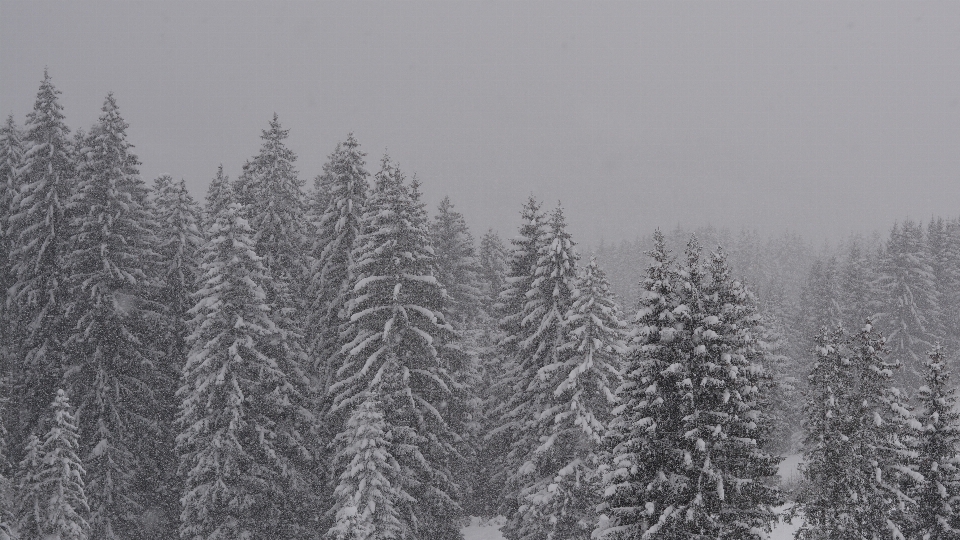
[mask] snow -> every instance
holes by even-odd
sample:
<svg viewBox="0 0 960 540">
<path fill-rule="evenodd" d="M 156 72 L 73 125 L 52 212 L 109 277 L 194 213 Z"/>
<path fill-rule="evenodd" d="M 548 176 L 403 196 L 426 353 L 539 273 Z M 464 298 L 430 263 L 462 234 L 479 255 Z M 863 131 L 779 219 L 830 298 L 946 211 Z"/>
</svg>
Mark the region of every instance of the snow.
<svg viewBox="0 0 960 540">
<path fill-rule="evenodd" d="M 461 529 L 465 540 L 506 540 L 499 530 L 505 519 L 501 516 L 488 521 L 477 517 L 471 517 L 471 524 Z M 793 540 L 794 535 L 802 523 L 801 519 L 797 518 L 793 523 L 779 523 L 773 530 L 767 540 Z M 779 511 L 785 511 L 788 507 L 779 507 Z"/>
<path fill-rule="evenodd" d="M 499 529 L 504 524 L 504 518 L 500 516 L 491 520 L 487 520 L 477 517 L 471 517 L 470 525 L 466 526 L 461 530 L 465 540 L 506 540 Z"/>
</svg>

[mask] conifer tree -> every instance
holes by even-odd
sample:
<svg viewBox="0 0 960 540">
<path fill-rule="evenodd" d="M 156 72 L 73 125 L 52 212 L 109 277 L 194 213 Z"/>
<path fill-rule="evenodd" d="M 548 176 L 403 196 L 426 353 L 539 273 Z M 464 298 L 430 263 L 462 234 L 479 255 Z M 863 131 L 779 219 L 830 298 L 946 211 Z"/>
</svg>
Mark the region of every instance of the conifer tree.
<svg viewBox="0 0 960 540">
<path fill-rule="evenodd" d="M 503 290 L 508 271 L 508 253 L 499 236 L 490 228 L 481 239 L 479 254 L 479 273 L 485 296 L 483 305 L 489 314 L 495 315 L 494 305 L 496 304 L 499 293 Z"/>
<path fill-rule="evenodd" d="M 261 257 L 254 252 L 253 233 L 238 204 L 229 204 L 220 212 L 203 249 L 201 287 L 195 296 L 189 354 L 178 394 L 182 401 L 178 422 L 177 451 L 180 458 L 180 472 L 185 484 L 181 503 L 180 538 L 193 540 L 219 538 L 309 538 L 305 523 L 316 517 L 311 493 L 315 484 L 311 478 L 309 429 L 314 422 L 306 388 L 308 380 L 301 364 L 280 353 L 288 335 L 273 323 L 263 284 L 270 277 Z"/>
<path fill-rule="evenodd" d="M 308 346 L 316 367 L 320 372 L 324 391 L 332 383 L 341 342 L 339 334 L 342 325 L 346 322 L 343 316 L 352 285 L 350 270 L 354 263 L 353 255 L 356 239 L 361 233 L 361 218 L 366 203 L 368 184 L 363 153 L 353 135 L 349 134 L 346 141 L 339 143 L 324 166 L 324 172 L 316 180 L 317 200 L 324 203 L 315 218 L 316 234 L 311 247 L 312 259 L 307 297 L 311 303 L 307 324 Z"/>
<path fill-rule="evenodd" d="M 719 251 L 712 256 L 708 272 L 701 266 L 699 245 L 694 238 L 689 242 L 684 263 L 674 269 L 664 246 L 662 235 L 656 234 L 652 265 L 643 286 L 638 317 L 637 343 L 624 372 L 624 382 L 619 391 L 621 399 L 608 437 L 613 461 L 604 476 L 605 494 L 598 534 L 608 537 L 676 538 L 680 537 L 749 538 L 768 532 L 776 518 L 773 508 L 780 496 L 765 480 L 776 474 L 777 459 L 763 451 L 766 435 L 764 413 L 759 409 L 763 350 L 752 333 L 760 325 L 750 293 L 729 275 L 724 255 Z"/>
<path fill-rule="evenodd" d="M 447 196 L 441 200 L 436 216 L 430 226 L 432 244 L 436 255 L 437 277 L 449 297 L 445 314 L 453 325 L 460 330 L 464 330 L 474 325 L 475 320 L 479 317 L 482 306 L 482 294 L 478 280 L 478 267 L 473 238 L 462 215 L 454 210 L 454 206 Z"/>
<path fill-rule="evenodd" d="M 568 318 L 573 301 L 577 294 L 576 265 L 577 256 L 561 210 L 559 206 L 551 215 L 548 226 L 538 247 L 538 257 L 530 290 L 526 292 L 521 325 L 525 336 L 518 344 L 517 365 L 513 394 L 508 401 L 509 419 L 515 426 L 510 452 L 507 457 L 507 497 L 515 500 L 517 510 L 506 514 L 505 534 L 511 538 L 527 538 L 543 525 L 529 501 L 548 487 L 560 468 L 566 466 L 577 452 L 578 437 L 555 432 L 555 416 L 563 414 L 563 403 L 557 403 L 554 393 L 560 384 L 558 373 L 569 360 L 570 348 L 565 346 Z M 564 440 L 556 440 L 562 435 Z"/>
<path fill-rule="evenodd" d="M 342 471 L 334 495 L 335 504 L 331 511 L 334 515 L 334 524 L 325 536 L 331 540 L 374 540 L 399 539 L 407 537 L 408 533 L 400 519 L 397 507 L 400 502 L 407 504 L 416 502 L 399 487 L 401 471 L 398 463 L 391 453 L 391 439 L 381 406 L 375 395 L 381 392 L 378 387 L 374 392 L 369 392 L 361 404 L 351 413 L 346 426 L 346 430 L 337 436 L 336 442 L 339 449 L 334 460 L 334 468 Z"/>
<path fill-rule="evenodd" d="M 831 538 L 901 538 L 915 528 L 916 502 L 910 496 L 924 480 L 913 463 L 914 455 L 911 449 L 919 425 L 898 389 L 890 385 L 895 371 L 900 367 L 898 361 L 883 358 L 888 353 L 883 340 L 868 320 L 856 335 L 847 337 L 841 327 L 819 345 L 820 356 L 828 361 L 820 362 L 811 378 L 811 400 L 809 404 L 807 465 L 804 472 L 812 486 L 812 494 L 803 505 L 806 523 L 800 534 L 800 538 L 821 538 L 822 531 L 830 531 Z"/>
<path fill-rule="evenodd" d="M 866 319 L 875 315 L 874 311 L 877 307 L 877 299 L 875 267 L 876 263 L 875 258 L 865 251 L 866 247 L 860 238 L 854 238 L 848 248 L 842 266 L 839 271 L 839 283 L 841 320 L 846 327 L 856 328 Z"/>
<path fill-rule="evenodd" d="M 161 319 L 148 302 L 157 284 L 148 273 L 156 264 L 157 254 L 153 251 L 155 223 L 148 209 L 148 189 L 138 175 L 138 161 L 126 136 L 127 125 L 120 115 L 112 93 L 106 98 L 99 121 L 90 133 L 80 169 L 78 190 L 70 203 L 73 232 L 65 262 L 70 290 L 68 311 L 72 315 L 70 332 L 65 343 L 65 363 L 68 375 L 65 383 L 77 404 L 81 438 L 80 446 L 87 473 L 87 492 L 91 507 L 90 526 L 96 539 L 128 538 L 138 527 L 137 520 L 155 486 L 139 477 L 139 472 L 157 467 L 148 457 L 173 450 L 164 447 L 157 415 L 162 415 L 162 389 L 170 384 L 168 373 L 157 366 L 162 356 L 152 337 Z"/>
<path fill-rule="evenodd" d="M 201 211 L 188 192 L 184 181 L 174 182 L 170 176 L 164 174 L 154 181 L 151 207 L 157 228 L 157 250 L 160 261 L 154 273 L 158 281 L 153 299 L 163 311 L 162 330 L 155 333 L 156 344 L 162 355 L 157 367 L 163 374 L 161 379 L 165 384 L 157 388 L 159 410 L 160 434 L 165 443 L 154 448 L 162 451 L 151 457 L 157 466 L 154 481 L 158 498 L 153 504 L 160 507 L 165 519 L 161 520 L 164 525 L 173 528 L 179 516 L 179 498 L 182 491 L 176 474 L 177 462 L 173 449 L 176 430 L 174 425 L 177 411 L 175 393 L 189 350 L 187 340 L 189 333 L 188 322 L 190 318 L 188 312 L 194 305 L 193 297 L 199 275 L 199 251 L 203 241 L 201 229 Z M 175 535 L 174 528 L 163 532 L 165 536 Z"/>
<path fill-rule="evenodd" d="M 930 264 L 937 304 L 938 311 L 934 316 L 938 319 L 935 324 L 936 338 L 942 342 L 948 344 L 948 348 L 954 348 L 960 339 L 960 293 L 956 292 L 960 289 L 960 226 L 956 220 L 946 220 L 937 217 L 928 224 L 925 246 L 926 257 Z"/>
<path fill-rule="evenodd" d="M 597 516 L 595 509 L 599 502 L 598 447 L 609 420 L 616 399 L 614 393 L 620 382 L 619 370 L 626 332 L 619 308 L 612 300 L 606 279 L 594 257 L 579 276 L 577 293 L 567 316 L 566 340 L 562 347 L 561 364 L 546 372 L 548 389 L 554 388 L 547 400 L 550 406 L 541 416 L 550 421 L 548 440 L 550 456 L 549 463 L 543 472 L 545 479 L 528 498 L 525 518 L 531 522 L 531 532 L 536 536 L 536 522 L 548 538 L 587 538 L 596 524 Z"/>
<path fill-rule="evenodd" d="M 0 540 L 17 540 L 15 515 L 14 510 L 14 492 L 11 476 L 12 467 L 8 459 L 9 454 L 7 450 L 7 432 L 4 426 L 4 422 L 0 422 Z M 7 409 L 5 401 L 0 398 L 0 413 L 4 414 L 3 419 L 6 419 Z"/>
<path fill-rule="evenodd" d="M 926 253 L 923 230 L 919 224 L 909 221 L 894 227 L 879 264 L 879 294 L 882 302 L 877 317 L 878 328 L 888 329 L 887 342 L 893 356 L 902 359 L 903 369 L 897 376 L 907 388 L 918 388 L 923 377 L 923 364 L 926 353 L 933 345 L 939 333 L 938 324 L 941 317 L 932 268 Z"/>
<path fill-rule="evenodd" d="M 91 537 L 90 528 L 85 518 L 89 510 L 84 489 L 84 468 L 78 455 L 78 427 L 65 392 L 59 389 L 50 407 L 47 420 L 48 428 L 42 439 L 33 434 L 29 438 L 24 458 L 20 466 L 20 476 L 18 497 L 20 505 L 19 532 L 24 539 L 86 540 Z"/>
<path fill-rule="evenodd" d="M 34 429 L 56 389 L 62 382 L 62 345 L 65 329 L 64 313 L 66 300 L 64 254 L 70 233 L 67 206 L 74 189 L 76 175 L 74 153 L 58 97 L 59 93 L 45 71 L 33 110 L 27 116 L 23 143 L 24 153 L 17 180 L 19 189 L 13 201 L 13 211 L 7 223 L 14 283 L 7 293 L 7 305 L 11 307 L 10 330 L 17 339 L 12 344 L 17 364 L 13 370 L 13 397 L 21 412 L 11 431 L 12 458 L 17 461 L 27 437 Z"/>
<path fill-rule="evenodd" d="M 225 207 L 233 198 L 233 187 L 228 176 L 223 171 L 223 165 L 219 164 L 216 175 L 209 184 L 205 199 L 204 216 L 204 229 L 209 229 L 213 224 L 217 216 L 223 211 Z"/>
<path fill-rule="evenodd" d="M 6 292 L 13 284 L 14 275 L 11 254 L 12 240 L 11 231 L 14 202 L 20 184 L 18 172 L 22 164 L 24 151 L 23 134 L 10 114 L 4 125 L 0 126 L 0 291 L 2 295 L 0 299 L 0 344 L 0 377 L 9 372 L 9 356 L 13 354 L 9 349 L 9 344 L 12 339 L 9 326 L 11 322 L 6 301 Z"/>
<path fill-rule="evenodd" d="M 447 365 L 447 349 L 455 335 L 442 313 L 443 290 L 433 274 L 434 258 L 430 245 L 425 212 L 416 198 L 415 186 L 407 185 L 401 172 L 385 156 L 373 191 L 366 205 L 362 220 L 362 233 L 355 243 L 353 275 L 355 279 L 348 311 L 347 339 L 341 350 L 344 360 L 336 374 L 337 382 L 331 387 L 334 414 L 343 417 L 360 405 L 367 392 L 374 391 L 379 381 L 394 370 L 398 375 L 398 382 L 380 395 L 386 424 L 393 435 L 393 454 L 403 473 L 398 487 L 410 494 L 416 503 L 400 501 L 396 505 L 406 529 L 416 538 L 456 538 L 459 534 L 455 524 L 461 512 L 458 500 L 459 487 L 451 472 L 461 458 L 456 451 L 457 438 L 447 421 L 448 410 L 445 404 L 451 397 L 451 386 L 455 384 Z M 338 478 L 342 471 L 333 471 Z"/>
<path fill-rule="evenodd" d="M 927 355 L 925 384 L 919 390 L 919 407 L 917 419 L 921 426 L 917 442 L 919 456 L 918 471 L 925 479 L 915 496 L 918 510 L 917 523 L 917 537 L 924 540 L 960 538 L 960 463 L 960 414 L 956 410 L 956 390 L 949 385 L 950 374 L 945 364 L 943 349 L 938 345 Z"/>
</svg>

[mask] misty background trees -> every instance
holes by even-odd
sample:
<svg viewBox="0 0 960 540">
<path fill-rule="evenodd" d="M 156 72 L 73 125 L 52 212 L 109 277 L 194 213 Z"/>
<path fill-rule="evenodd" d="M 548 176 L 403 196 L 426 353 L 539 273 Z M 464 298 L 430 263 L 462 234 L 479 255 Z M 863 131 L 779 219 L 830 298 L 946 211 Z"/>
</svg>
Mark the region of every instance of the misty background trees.
<svg viewBox="0 0 960 540">
<path fill-rule="evenodd" d="M 520 205 L 516 231 L 472 233 L 449 197 L 432 210 L 423 203 L 421 182 L 385 155 L 372 167 L 352 133 L 336 147 L 309 188 L 276 114 L 261 133 L 261 147 L 234 181 L 215 170 L 202 206 L 171 176 L 144 182 L 116 98 L 108 94 L 96 125 L 71 133 L 47 73 L 22 129 L 11 115 L 0 129 L 0 279 L 4 288 L 0 358 L 0 538 L 369 538 L 456 539 L 464 515 L 504 515 L 507 538 L 749 537 L 770 528 L 787 499 L 806 517 L 804 538 L 865 537 L 951 538 L 959 528 L 958 418 L 949 374 L 960 339 L 960 220 L 949 218 L 893 223 L 889 232 L 816 248 L 797 235 L 682 228 L 614 245 L 579 246 L 567 228 L 562 205 L 547 207 L 532 195 Z M 785 494 L 776 480 L 779 455 L 804 453 L 804 486 Z"/>
</svg>

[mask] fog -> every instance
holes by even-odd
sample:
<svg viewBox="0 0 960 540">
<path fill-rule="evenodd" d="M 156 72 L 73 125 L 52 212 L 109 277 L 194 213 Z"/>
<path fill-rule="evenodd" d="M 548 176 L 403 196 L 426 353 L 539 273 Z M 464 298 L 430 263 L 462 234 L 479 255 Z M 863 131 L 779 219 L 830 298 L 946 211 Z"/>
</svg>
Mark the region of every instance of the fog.
<svg viewBox="0 0 960 540">
<path fill-rule="evenodd" d="M 290 134 L 289 145 L 299 156 L 299 171 L 309 184 L 339 140 L 354 131 L 373 169 L 384 151 L 421 180 L 431 208 L 447 193 L 477 233 L 491 226 L 508 236 L 515 233 L 521 201 L 531 192 L 551 206 L 562 200 L 575 238 L 583 244 L 634 238 L 655 228 L 714 226 L 798 232 L 814 242 L 839 239 L 854 231 L 887 230 L 896 219 L 955 215 L 960 153 L 960 13 L 959 3 L 693 2 L 599 3 L 431 2 L 287 3 L 183 2 L 1 2 L 0 7 L 0 111 L 23 122 L 46 66 L 59 90 L 70 127 L 89 127 L 97 118 L 105 93 L 114 91 L 147 180 L 163 173 L 185 178 L 196 195 L 202 195 L 220 162 L 233 178 L 260 145 L 259 135 L 275 111 Z"/>
</svg>

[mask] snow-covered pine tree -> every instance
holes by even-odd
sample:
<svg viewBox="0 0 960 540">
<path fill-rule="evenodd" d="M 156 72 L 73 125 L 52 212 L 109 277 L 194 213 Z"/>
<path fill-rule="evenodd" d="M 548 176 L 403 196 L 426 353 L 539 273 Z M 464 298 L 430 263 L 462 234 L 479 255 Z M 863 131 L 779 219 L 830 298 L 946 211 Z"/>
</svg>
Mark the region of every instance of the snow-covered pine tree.
<svg viewBox="0 0 960 540">
<path fill-rule="evenodd" d="M 483 301 L 478 275 L 479 270 L 473 238 L 462 215 L 454 210 L 454 206 L 448 197 L 444 197 L 439 204 L 438 211 L 430 225 L 431 238 L 436 257 L 437 277 L 449 296 L 446 306 L 445 315 L 454 327 L 462 331 L 475 326 L 476 319 L 481 316 Z"/>
<path fill-rule="evenodd" d="M 256 251 L 263 259 L 263 263 L 273 279 L 286 282 L 292 296 L 287 300 L 300 302 L 305 270 L 305 204 L 302 190 L 304 183 L 299 177 L 295 165 L 297 156 L 283 143 L 290 133 L 279 124 L 278 116 L 274 114 L 268 128 L 262 132 L 261 138 L 263 142 L 259 153 L 244 166 L 244 172 L 235 184 L 237 198 L 254 233 Z M 268 296 L 275 292 L 268 290 Z"/>
<path fill-rule="evenodd" d="M 321 382 L 324 392 L 332 384 L 341 342 L 339 332 L 345 321 L 344 312 L 353 282 L 349 273 L 353 263 L 353 250 L 356 239 L 361 233 L 361 220 L 368 192 L 368 174 L 365 169 L 364 154 L 351 132 L 344 142 L 339 143 L 324 165 L 324 173 L 316 178 L 315 201 L 319 204 L 322 200 L 324 207 L 315 209 L 318 215 L 314 217 L 316 232 L 311 249 L 312 256 L 307 296 L 310 306 L 306 328 L 309 350 L 321 378 Z"/>
<path fill-rule="evenodd" d="M 156 520 L 166 528 L 160 536 L 174 537 L 179 514 L 179 498 L 182 492 L 177 473 L 177 458 L 173 449 L 176 432 L 175 421 L 178 408 L 175 393 L 189 350 L 187 340 L 189 333 L 189 310 L 195 303 L 193 297 L 199 275 L 199 251 L 203 242 L 201 227 L 202 216 L 200 208 L 190 195 L 183 180 L 176 182 L 168 175 L 163 175 L 154 180 L 151 208 L 156 226 L 158 264 L 153 273 L 158 281 L 153 299 L 162 311 L 162 326 L 153 333 L 152 337 L 162 354 L 156 366 L 163 374 L 160 380 L 164 383 L 156 388 L 159 409 L 157 413 L 163 444 L 154 446 L 154 450 L 162 450 L 151 458 L 157 466 L 154 479 L 156 500 L 151 502 L 162 519 Z"/>
<path fill-rule="evenodd" d="M 960 284 L 960 229 L 956 220 L 947 220 L 937 217 L 928 224 L 925 246 L 926 257 L 930 264 L 938 306 L 938 313 L 933 315 L 937 318 L 935 336 L 948 349 L 954 349 L 960 341 Z"/>
<path fill-rule="evenodd" d="M 379 387 L 366 394 L 363 401 L 350 415 L 345 430 L 337 436 L 335 441 L 338 451 L 333 461 L 334 469 L 342 471 L 334 493 L 334 506 L 330 511 L 334 516 L 334 524 L 327 533 L 326 538 L 330 540 L 398 540 L 410 537 L 409 532 L 401 520 L 397 507 L 400 502 L 407 504 L 416 502 L 400 488 L 401 468 L 391 453 L 391 439 L 378 396 L 382 392 Z"/>
<path fill-rule="evenodd" d="M 811 267 L 806 280 L 801 289 L 796 324 L 800 330 L 799 337 L 801 343 L 810 343 L 814 342 L 822 326 L 832 326 L 841 321 L 842 315 L 840 304 L 841 296 L 838 282 L 836 257 L 823 257 L 815 260 Z"/>
<path fill-rule="evenodd" d="M 507 522 L 502 530 L 508 538 L 527 538 L 537 534 L 541 524 L 529 500 L 553 481 L 560 463 L 568 464 L 577 450 L 571 446 L 576 440 L 557 441 L 553 429 L 554 419 L 551 413 L 560 414 L 562 405 L 555 403 L 554 392 L 560 382 L 553 379 L 572 353 L 565 347 L 567 318 L 577 291 L 577 258 L 572 240 L 567 230 L 562 210 L 559 206 L 552 214 L 538 245 L 538 256 L 530 289 L 524 295 L 525 299 L 520 326 L 524 338 L 517 343 L 514 394 L 508 398 L 506 420 L 513 424 L 511 446 L 505 465 L 507 469 L 506 498 L 515 500 L 506 507 L 516 506 L 516 510 L 506 512 Z"/>
<path fill-rule="evenodd" d="M 883 356 L 889 353 L 883 340 L 868 319 L 859 333 L 849 337 L 841 326 L 818 343 L 819 360 L 811 377 L 811 396 L 808 404 L 806 465 L 804 473 L 811 485 L 809 496 L 801 503 L 806 522 L 799 538 L 821 538 L 822 531 L 829 531 L 837 538 L 902 538 L 915 528 L 916 502 L 910 496 L 924 480 L 915 467 L 916 453 L 911 450 L 920 427 L 898 389 L 891 386 L 895 370 L 901 366 L 897 360 L 886 360 Z"/>
<path fill-rule="evenodd" d="M 219 164 L 216 175 L 209 184 L 205 199 L 203 229 L 208 229 L 212 226 L 217 216 L 233 198 L 233 187 L 228 176 L 224 173 L 222 164 Z"/>
<path fill-rule="evenodd" d="M 45 71 L 37 96 L 34 108 L 27 116 L 23 143 L 24 153 L 18 176 L 19 189 L 13 201 L 14 208 L 8 224 L 10 251 L 14 281 L 7 293 L 7 305 L 11 307 L 10 320 L 11 333 L 18 338 L 12 344 L 16 360 L 12 385 L 14 392 L 13 401 L 17 403 L 20 413 L 11 426 L 11 458 L 17 463 L 27 438 L 33 430 L 62 380 L 62 340 L 64 336 L 65 289 L 66 273 L 62 262 L 70 232 L 66 207 L 75 189 L 76 175 L 74 153 L 58 97 L 59 93 Z"/>
<path fill-rule="evenodd" d="M 619 370 L 625 347 L 626 331 L 618 305 L 614 303 L 604 274 L 594 258 L 578 276 L 578 292 L 566 317 L 566 338 L 562 347 L 561 364 L 545 374 L 553 395 L 546 400 L 551 406 L 541 414 L 549 423 L 549 444 L 551 455 L 544 474 L 544 480 L 528 498 L 527 520 L 539 520 L 541 532 L 549 539 L 588 538 L 596 524 L 600 477 L 597 471 L 599 444 L 608 424 L 616 400 L 614 392 L 621 382 Z"/>
<path fill-rule="evenodd" d="M 209 239 L 203 248 L 202 276 L 191 323 L 190 350 L 178 394 L 182 401 L 178 421 L 177 449 L 184 486 L 180 524 L 180 538 L 194 540 L 216 538 L 275 538 L 294 539 L 311 537 L 305 525 L 316 517 L 310 457 L 312 446 L 309 431 L 314 422 L 307 387 L 308 380 L 302 365 L 285 354 L 273 356 L 287 335 L 273 323 L 263 283 L 271 278 L 260 257 L 254 251 L 253 233 L 238 203 L 224 206 L 209 234 Z"/>
<path fill-rule="evenodd" d="M 506 248 L 497 233 L 490 229 L 481 238 L 479 253 L 479 275 L 485 296 L 483 304 L 486 311 L 492 316 L 496 314 L 495 306 L 499 293 L 503 290 L 508 271 L 508 254 Z"/>
<path fill-rule="evenodd" d="M 24 151 L 23 134 L 11 114 L 0 128 L 0 378 L 9 375 L 13 352 L 10 347 L 13 337 L 10 326 L 11 322 L 6 301 L 6 291 L 14 284 L 13 260 L 11 256 L 12 241 L 10 220 L 13 214 L 15 197 L 20 184 L 18 172 L 22 165 Z"/>
<path fill-rule="evenodd" d="M 684 460 L 683 450 L 675 446 L 673 438 L 680 434 L 687 407 L 681 396 L 671 390 L 687 379 L 673 342 L 679 339 L 678 330 L 683 328 L 679 275 L 662 233 L 658 229 L 653 236 L 654 246 L 648 254 L 652 259 L 641 285 L 634 335 L 622 372 L 623 382 L 617 390 L 618 403 L 604 441 L 606 460 L 602 482 L 604 488 L 602 501 L 598 508 L 601 515 L 595 535 L 605 539 L 639 538 L 644 534 L 656 534 L 668 524 L 676 511 L 681 514 L 673 519 L 682 519 L 686 509 L 680 506 L 680 499 L 672 485 L 681 483 Z"/>
<path fill-rule="evenodd" d="M 918 472 L 924 476 L 924 482 L 915 494 L 918 512 L 916 528 L 917 538 L 924 540 L 960 538 L 960 446 L 960 414 L 956 409 L 956 390 L 950 386 L 950 372 L 946 366 L 943 349 L 938 345 L 930 351 L 926 365 L 927 370 L 924 385 L 919 389 L 917 419 L 921 426 L 916 448 L 919 453 Z"/>
<path fill-rule="evenodd" d="M 781 502 L 778 489 L 770 485 L 768 479 L 776 475 L 780 458 L 770 455 L 766 449 L 770 434 L 771 416 L 765 409 L 771 387 L 765 368 L 769 364 L 767 350 L 759 340 L 765 330 L 757 308 L 756 298 L 741 281 L 732 277 L 723 250 L 719 247 L 710 257 L 709 280 L 704 287 L 704 316 L 698 320 L 693 339 L 701 342 L 691 351 L 693 356 L 704 355 L 701 362 L 691 361 L 696 366 L 693 398 L 697 411 L 687 421 L 686 439 L 697 437 L 695 445 L 699 451 L 702 440 L 706 448 L 693 461 L 704 460 L 699 470 L 704 484 L 714 482 L 702 498 L 716 497 L 715 502 L 703 504 L 711 514 L 720 538 L 748 538 L 760 531 L 768 531 L 777 517 L 772 507 Z"/>
<path fill-rule="evenodd" d="M 923 378 L 923 366 L 926 354 L 937 339 L 939 322 L 941 317 L 933 271 L 927 256 L 923 227 L 913 221 L 907 221 L 902 224 L 895 225 L 879 263 L 878 291 L 882 304 L 878 310 L 877 323 L 878 328 L 887 329 L 887 342 L 893 356 L 902 360 L 904 369 L 898 374 L 899 381 L 911 390 L 919 387 Z"/>
<path fill-rule="evenodd" d="M 521 211 L 521 224 L 518 236 L 511 240 L 512 248 L 510 254 L 507 273 L 495 307 L 495 313 L 499 319 L 498 323 L 500 340 L 497 345 L 496 363 L 486 364 L 487 378 L 493 381 L 488 391 L 485 408 L 489 416 L 497 419 L 496 425 L 486 433 L 484 454 L 490 481 L 489 490 L 496 490 L 499 495 L 499 513 L 506 515 L 516 511 L 516 498 L 503 498 L 507 479 L 513 469 L 506 466 L 514 441 L 523 435 L 522 410 L 515 409 L 513 404 L 519 397 L 517 392 L 526 392 L 521 387 L 519 364 L 519 344 L 526 336 L 521 325 L 527 292 L 532 289 L 539 252 L 545 230 L 544 216 L 540 210 L 541 204 L 531 196 L 524 204 Z"/>
<path fill-rule="evenodd" d="M 739 281 L 732 280 L 721 250 L 712 255 L 708 273 L 702 265 L 699 245 L 694 238 L 688 244 L 684 264 L 672 269 L 660 234 L 655 235 L 654 261 L 643 286 L 638 317 L 637 343 L 625 370 L 620 402 L 608 438 L 612 446 L 612 462 L 605 474 L 606 489 L 598 535 L 609 537 L 677 538 L 682 537 L 727 538 L 752 538 L 769 531 L 776 517 L 772 507 L 779 502 L 778 491 L 766 481 L 776 474 L 777 459 L 764 451 L 767 423 L 760 408 L 763 349 L 753 334 L 760 322 L 751 295 Z"/>
<path fill-rule="evenodd" d="M 33 434 L 29 438 L 24 458 L 20 466 L 18 491 L 19 511 L 19 532 L 22 539 L 67 540 L 85 540 L 93 537 L 86 519 L 89 509 L 84 488 L 84 467 L 78 455 L 79 443 L 78 425 L 71 410 L 66 393 L 61 388 L 50 405 L 45 421 L 46 431 L 42 439 Z"/>
<path fill-rule="evenodd" d="M 445 292 L 442 312 L 460 338 L 451 343 L 446 352 L 446 362 L 456 383 L 451 389 L 452 397 L 448 406 L 448 423 L 464 440 L 459 450 L 464 457 L 466 469 L 457 473 L 464 480 L 464 507 L 471 515 L 483 512 L 483 496 L 475 497 L 485 490 L 478 460 L 484 433 L 484 409 L 480 391 L 483 383 L 480 358 L 484 345 L 484 324 L 491 318 L 484 310 L 484 296 L 478 275 L 478 267 L 473 238 L 462 215 L 456 211 L 448 196 L 440 201 L 438 211 L 429 227 L 435 258 L 435 275 Z"/>
<path fill-rule="evenodd" d="M 841 319 L 845 327 L 856 328 L 867 318 L 872 317 L 877 306 L 876 275 L 875 276 L 876 259 L 867 249 L 867 244 L 862 238 L 856 237 L 851 240 L 838 273 Z"/>
<path fill-rule="evenodd" d="M 0 540 L 17 540 L 14 498 L 14 487 L 11 479 L 13 468 L 9 460 L 9 453 L 7 449 L 8 438 L 4 423 L 0 421 Z M 5 399 L 0 398 L 0 413 L 5 422 L 8 412 L 8 405 Z"/>
<path fill-rule="evenodd" d="M 163 358 L 152 337 L 161 319 L 149 302 L 157 286 L 149 274 L 157 264 L 155 223 L 148 207 L 148 189 L 139 176 L 137 160 L 126 137 L 127 124 L 120 115 L 112 93 L 105 100 L 98 124 L 90 131 L 80 167 L 78 191 L 70 201 L 73 234 L 64 260 L 70 293 L 68 307 L 72 327 L 65 342 L 66 385 L 77 406 L 81 438 L 80 447 L 86 470 L 87 493 L 91 508 L 90 523 L 93 537 L 105 540 L 130 537 L 139 527 L 138 517 L 157 486 L 139 476 L 139 472 L 155 468 L 150 457 L 173 449 L 153 446 L 164 442 L 157 419 L 163 409 L 160 389 L 171 383 L 157 363 Z"/>
<path fill-rule="evenodd" d="M 385 422 L 393 436 L 393 454 L 402 472 L 399 488 L 410 494 L 416 502 L 396 502 L 401 519 L 414 538 L 458 538 L 459 534 L 456 523 L 460 516 L 459 486 L 452 473 L 461 458 L 456 451 L 457 437 L 447 422 L 447 403 L 455 383 L 446 364 L 448 344 L 456 336 L 442 314 L 443 290 L 433 274 L 434 256 L 430 245 L 425 213 L 411 186 L 406 185 L 402 173 L 385 156 L 362 217 L 362 232 L 355 244 L 351 274 L 355 279 L 348 310 L 349 323 L 341 353 L 344 360 L 336 374 L 336 381 L 331 388 L 334 416 L 348 416 L 391 370 L 398 370 L 398 383 L 377 397 L 382 401 Z M 335 478 L 343 471 L 334 471 Z"/>
</svg>

